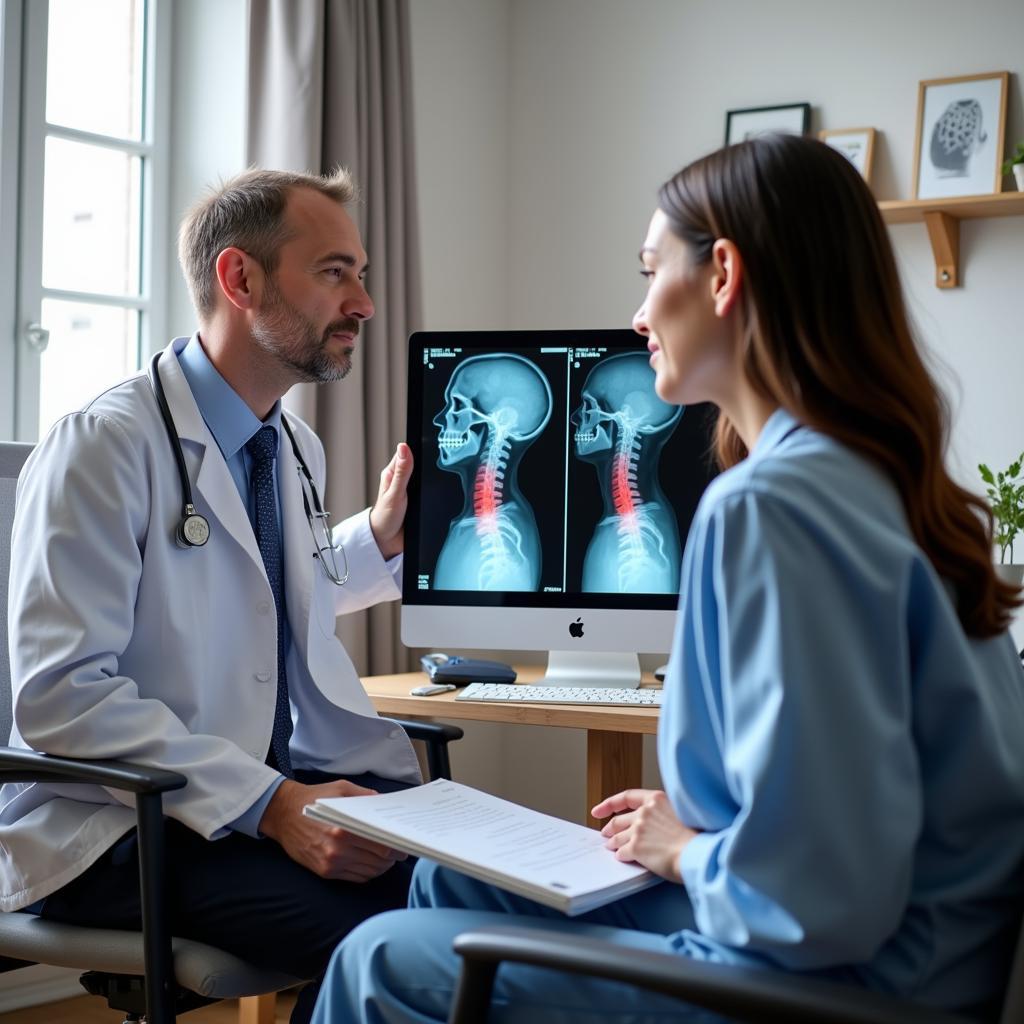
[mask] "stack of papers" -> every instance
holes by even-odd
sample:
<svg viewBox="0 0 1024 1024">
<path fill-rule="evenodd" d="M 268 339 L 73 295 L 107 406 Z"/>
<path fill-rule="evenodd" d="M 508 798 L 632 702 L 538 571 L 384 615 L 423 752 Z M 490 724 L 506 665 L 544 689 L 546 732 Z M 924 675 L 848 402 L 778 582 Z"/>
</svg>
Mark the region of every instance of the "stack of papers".
<svg viewBox="0 0 1024 1024">
<path fill-rule="evenodd" d="M 605 841 L 598 831 L 535 811 L 454 782 L 442 779 L 403 791 L 373 796 L 327 798 L 306 806 L 304 814 L 413 855 L 429 858 L 480 880 L 575 916 L 660 882 L 660 878 L 636 865 L 619 862 L 604 846 Z"/>
</svg>

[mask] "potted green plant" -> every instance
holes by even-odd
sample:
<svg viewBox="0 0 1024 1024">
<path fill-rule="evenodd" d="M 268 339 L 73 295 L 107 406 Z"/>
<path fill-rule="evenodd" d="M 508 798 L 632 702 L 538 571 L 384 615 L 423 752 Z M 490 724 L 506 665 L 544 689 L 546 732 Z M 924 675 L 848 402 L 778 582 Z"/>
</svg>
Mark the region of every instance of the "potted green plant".
<svg viewBox="0 0 1024 1024">
<path fill-rule="evenodd" d="M 1004 580 L 1019 586 L 1024 578 L 1024 564 L 1014 564 L 1014 542 L 1018 534 L 1024 527 L 1024 484 L 1021 480 L 1021 470 L 1024 463 L 1024 453 L 1004 470 L 994 473 L 986 464 L 979 464 L 979 472 L 986 486 L 986 492 L 995 522 L 995 543 L 999 548 L 1000 558 L 996 568 L 997 572 Z"/>
<path fill-rule="evenodd" d="M 1002 171 L 1004 175 L 1012 172 L 1015 178 L 1018 191 L 1024 192 L 1024 141 L 1017 143 L 1014 153 L 1006 160 L 1002 166 Z"/>
</svg>

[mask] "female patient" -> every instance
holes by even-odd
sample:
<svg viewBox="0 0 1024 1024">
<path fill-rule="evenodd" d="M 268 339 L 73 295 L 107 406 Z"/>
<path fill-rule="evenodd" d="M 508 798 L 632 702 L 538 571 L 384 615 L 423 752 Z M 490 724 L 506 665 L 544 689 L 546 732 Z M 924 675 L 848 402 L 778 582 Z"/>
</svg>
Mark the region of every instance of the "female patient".
<svg viewBox="0 0 1024 1024">
<path fill-rule="evenodd" d="M 1019 595 L 994 577 L 990 559 L 991 523 L 982 502 L 953 483 L 942 466 L 947 412 L 912 337 L 887 233 L 870 192 L 845 158 L 818 142 L 796 137 L 762 137 L 716 152 L 684 169 L 663 186 L 640 257 L 650 289 L 633 325 L 648 338 L 660 397 L 680 405 L 710 400 L 720 408 L 716 450 L 724 470 L 704 496 L 691 528 L 683 561 L 681 603 L 657 746 L 665 792 L 627 791 L 595 806 L 611 850 L 665 877 L 660 886 L 573 920 L 425 861 L 418 864 L 409 909 L 372 918 L 344 940 L 332 963 L 314 1019 L 320 1023 L 444 1021 L 458 967 L 450 942 L 463 929 L 516 920 L 566 934 L 599 934 L 616 943 L 702 959 L 817 973 L 949 1009 L 980 1010 L 999 1000 L 1024 894 L 1024 675 L 1006 629 Z M 678 1002 L 611 982 L 507 964 L 498 972 L 492 1021 L 694 1020 L 700 1015 Z"/>
</svg>

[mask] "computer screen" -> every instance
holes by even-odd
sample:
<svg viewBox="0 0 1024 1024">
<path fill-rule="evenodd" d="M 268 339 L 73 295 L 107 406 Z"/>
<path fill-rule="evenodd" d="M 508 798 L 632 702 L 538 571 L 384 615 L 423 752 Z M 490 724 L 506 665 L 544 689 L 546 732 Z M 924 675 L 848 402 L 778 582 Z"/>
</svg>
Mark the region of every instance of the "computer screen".
<svg viewBox="0 0 1024 1024">
<path fill-rule="evenodd" d="M 710 452 L 714 410 L 709 406 L 676 407 L 656 395 L 645 339 L 630 329 L 529 332 L 420 332 L 410 338 L 407 436 L 415 462 L 406 527 L 402 623 L 403 642 L 411 646 L 548 650 L 550 681 L 603 681 L 608 685 L 633 685 L 640 679 L 636 653 L 668 651 L 678 595 L 682 549 L 695 507 L 714 470 Z"/>
</svg>

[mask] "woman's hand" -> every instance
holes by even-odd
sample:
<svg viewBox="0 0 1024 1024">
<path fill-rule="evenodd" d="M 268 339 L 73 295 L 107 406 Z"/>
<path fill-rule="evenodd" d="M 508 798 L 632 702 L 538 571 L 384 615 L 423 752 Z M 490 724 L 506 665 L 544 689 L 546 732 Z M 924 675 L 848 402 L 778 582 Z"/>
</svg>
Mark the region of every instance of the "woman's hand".
<svg viewBox="0 0 1024 1024">
<path fill-rule="evenodd" d="M 678 864 L 680 854 L 688 842 L 699 833 L 682 824 L 677 817 L 664 791 L 631 789 L 607 798 L 593 808 L 591 813 L 596 819 L 614 815 L 600 831 L 607 839 L 606 848 L 612 850 L 620 861 L 636 862 L 661 877 L 678 883 L 682 882 Z"/>
</svg>

